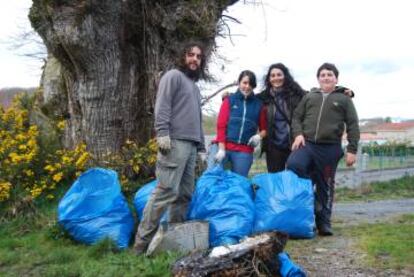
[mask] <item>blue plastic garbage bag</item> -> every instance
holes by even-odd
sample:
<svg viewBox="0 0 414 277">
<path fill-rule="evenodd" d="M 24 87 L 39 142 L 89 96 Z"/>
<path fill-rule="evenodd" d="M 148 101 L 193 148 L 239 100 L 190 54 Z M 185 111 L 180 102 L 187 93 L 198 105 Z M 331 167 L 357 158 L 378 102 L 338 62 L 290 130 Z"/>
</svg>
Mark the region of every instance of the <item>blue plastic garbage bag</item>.
<svg viewBox="0 0 414 277">
<path fill-rule="evenodd" d="M 223 170 L 222 166 L 217 166 L 209 170 L 205 171 L 203 175 L 198 179 L 195 191 L 193 195 L 189 210 L 188 218 L 196 220 L 208 220 L 210 228 L 209 237 L 211 247 L 238 243 L 240 239 L 251 234 L 254 220 L 254 210 L 253 193 L 250 180 L 233 172 Z"/>
<path fill-rule="evenodd" d="M 137 214 L 138 220 L 142 219 L 144 209 L 147 202 L 152 192 L 156 186 L 157 184 L 157 180 L 154 180 L 142 186 L 136 193 L 134 199 L 134 205 Z"/>
<path fill-rule="evenodd" d="M 256 214 L 254 226 L 254 232 L 259 232 L 277 230 L 288 233 L 291 237 L 302 238 L 310 238 L 314 237 L 314 193 L 311 181 L 308 179 L 299 178 L 294 172 L 287 170 L 283 172 L 260 174 L 252 178 L 252 182 L 260 188 L 256 191 L 255 204 Z"/>
<path fill-rule="evenodd" d="M 128 206 L 127 202 L 122 194 L 116 171 L 100 168 L 93 168 L 82 174 L 73 184 L 60 201 L 58 207 L 58 223 L 76 240 L 86 244 L 93 244 L 103 239 L 108 238 L 112 239 L 119 248 L 127 248 L 133 231 L 134 221 L 132 214 Z"/>
<path fill-rule="evenodd" d="M 151 195 L 157 184 L 157 180 L 154 180 L 142 186 L 136 193 L 134 197 L 134 205 L 137 214 L 138 220 L 142 220 L 144 210 L 147 203 Z M 164 214 L 161 218 L 160 222 L 166 222 L 167 220 L 167 213 L 164 213 Z"/>
<path fill-rule="evenodd" d="M 283 252 L 278 254 L 278 259 L 280 264 L 280 268 L 279 271 L 281 276 L 284 277 L 306 277 L 306 274 L 301 267 L 294 263 L 286 252 Z"/>
</svg>

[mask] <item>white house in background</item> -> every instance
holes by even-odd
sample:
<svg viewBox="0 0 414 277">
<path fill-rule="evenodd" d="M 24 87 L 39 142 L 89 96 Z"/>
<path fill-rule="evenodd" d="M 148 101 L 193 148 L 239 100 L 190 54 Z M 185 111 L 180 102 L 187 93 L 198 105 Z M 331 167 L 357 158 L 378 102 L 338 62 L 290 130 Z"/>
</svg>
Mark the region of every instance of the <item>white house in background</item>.
<svg viewBox="0 0 414 277">
<path fill-rule="evenodd" d="M 360 144 L 376 144 L 380 145 L 389 142 L 405 142 L 410 141 L 414 146 L 414 122 L 401 122 L 397 123 L 382 123 L 371 126 L 367 128 L 362 128 L 360 138 Z M 347 144 L 346 137 L 345 133 L 342 139 L 343 146 Z"/>
<path fill-rule="evenodd" d="M 374 144 L 381 145 L 387 142 L 388 141 L 384 138 L 374 133 L 370 132 L 366 132 L 362 131 L 360 135 L 360 144 L 367 144 L 371 145 Z"/>
<path fill-rule="evenodd" d="M 376 134 L 378 138 L 386 139 L 386 141 L 401 142 L 405 142 L 410 141 L 414 145 L 414 122 L 400 122 L 398 123 L 383 123 L 373 127 L 371 130 Z"/>
<path fill-rule="evenodd" d="M 370 131 L 361 131 L 359 145 L 370 145 L 374 144 L 381 145 L 387 142 L 387 140 L 383 138 L 378 136 L 377 134 Z M 345 132 L 342 138 L 342 146 L 344 147 L 348 144 L 347 137 L 346 133 Z"/>
</svg>

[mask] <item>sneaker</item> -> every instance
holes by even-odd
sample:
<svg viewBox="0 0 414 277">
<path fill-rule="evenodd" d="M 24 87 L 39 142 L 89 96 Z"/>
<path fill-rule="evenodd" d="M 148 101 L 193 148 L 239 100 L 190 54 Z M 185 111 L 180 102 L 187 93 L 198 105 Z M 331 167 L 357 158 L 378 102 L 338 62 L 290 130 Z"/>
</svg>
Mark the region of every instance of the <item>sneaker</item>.
<svg viewBox="0 0 414 277">
<path fill-rule="evenodd" d="M 325 225 L 318 226 L 318 231 L 319 235 L 324 236 L 332 236 L 333 234 L 333 232 L 330 226 L 323 224 Z"/>
</svg>

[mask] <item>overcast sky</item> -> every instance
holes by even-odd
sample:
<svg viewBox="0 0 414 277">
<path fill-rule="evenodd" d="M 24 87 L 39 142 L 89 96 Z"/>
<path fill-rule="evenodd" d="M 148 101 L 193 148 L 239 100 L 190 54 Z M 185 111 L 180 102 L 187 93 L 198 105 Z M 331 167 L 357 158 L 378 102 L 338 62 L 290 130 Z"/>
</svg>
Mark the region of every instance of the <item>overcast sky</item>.
<svg viewBox="0 0 414 277">
<path fill-rule="evenodd" d="M 414 77 L 414 43 L 412 36 L 414 21 L 412 1 L 402 0 L 385 1 L 365 0 L 272 0 L 255 1 L 261 5 L 244 4 L 242 0 L 228 9 L 227 14 L 240 20 L 242 24 L 230 24 L 233 44 L 228 39 L 218 39 L 218 54 L 227 58 L 227 62 L 216 65 L 211 64 L 210 69 L 222 82 L 211 87 L 211 91 L 236 79 L 242 69 L 252 69 L 261 81 L 266 69 L 271 63 L 282 62 L 289 67 L 296 80 L 306 89 L 317 85 L 315 74 L 319 65 L 326 61 L 335 63 L 340 71 L 339 84 L 352 88 L 357 95 L 354 99 L 360 118 L 385 116 L 408 118 L 414 118 L 414 91 L 410 82 Z M 13 86 L 38 86 L 41 64 L 19 57 L 4 44 L 0 42 L 0 87 Z M 17 26 L 30 26 L 27 19 L 27 13 L 31 4 L 31 0 L 5 1 L 0 4 L 0 41 L 3 42 L 18 31 Z M 218 109 L 219 102 L 217 98 L 213 107 Z"/>
<path fill-rule="evenodd" d="M 0 6 L 0 87 L 33 87 L 38 86 L 41 72 L 42 63 L 38 60 L 36 60 L 22 56 L 26 49 L 16 49 L 12 44 L 15 37 L 24 32 L 30 31 L 31 27 L 27 17 L 32 1 L 30 0 L 19 0 L 17 1 L 1 1 Z"/>
</svg>

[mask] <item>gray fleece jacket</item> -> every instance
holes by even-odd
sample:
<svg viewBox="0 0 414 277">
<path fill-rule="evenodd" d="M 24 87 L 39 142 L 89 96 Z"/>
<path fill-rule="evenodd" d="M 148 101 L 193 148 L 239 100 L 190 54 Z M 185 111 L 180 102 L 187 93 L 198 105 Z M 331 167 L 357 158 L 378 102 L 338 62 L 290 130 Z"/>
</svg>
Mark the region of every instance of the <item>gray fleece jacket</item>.
<svg viewBox="0 0 414 277">
<path fill-rule="evenodd" d="M 201 98 L 200 92 L 194 81 L 189 78 L 182 72 L 176 69 L 172 69 L 163 75 L 160 81 L 156 99 L 155 110 L 155 129 L 157 137 L 168 136 L 172 139 L 177 139 L 193 141 L 197 143 L 197 149 L 201 151 L 205 150 L 204 135 L 202 127 Z"/>
</svg>

